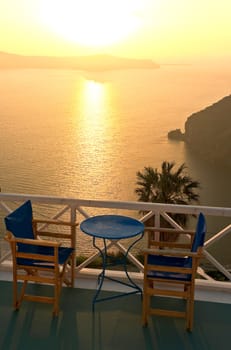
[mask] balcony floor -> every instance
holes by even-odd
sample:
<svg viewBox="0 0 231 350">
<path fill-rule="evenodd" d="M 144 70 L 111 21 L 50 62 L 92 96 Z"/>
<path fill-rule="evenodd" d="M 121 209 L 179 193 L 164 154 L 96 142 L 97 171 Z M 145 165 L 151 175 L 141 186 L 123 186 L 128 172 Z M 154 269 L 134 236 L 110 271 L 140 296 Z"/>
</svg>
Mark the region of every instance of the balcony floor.
<svg viewBox="0 0 231 350">
<path fill-rule="evenodd" d="M 12 304 L 12 283 L 8 281 L 0 281 L 0 350 L 58 349 L 105 350 L 153 349 L 158 350 L 173 349 L 223 350 L 230 349 L 231 309 L 231 304 L 195 301 L 195 309 L 194 328 L 192 333 L 188 333 L 185 329 L 185 321 L 181 319 L 168 318 L 155 316 L 150 319 L 148 328 L 143 328 L 141 324 L 141 299 L 139 295 L 132 295 L 96 304 L 94 314 L 92 310 L 92 298 L 95 291 L 90 289 L 70 288 L 63 288 L 60 306 L 61 310 L 58 318 L 52 318 L 52 306 L 47 304 L 24 302 L 18 312 L 13 311 Z M 35 285 L 31 288 L 42 288 L 45 292 L 50 291 L 50 286 L 41 287 Z M 110 291 L 102 291 L 103 295 L 110 295 Z M 181 302 L 173 299 L 169 302 Z"/>
</svg>

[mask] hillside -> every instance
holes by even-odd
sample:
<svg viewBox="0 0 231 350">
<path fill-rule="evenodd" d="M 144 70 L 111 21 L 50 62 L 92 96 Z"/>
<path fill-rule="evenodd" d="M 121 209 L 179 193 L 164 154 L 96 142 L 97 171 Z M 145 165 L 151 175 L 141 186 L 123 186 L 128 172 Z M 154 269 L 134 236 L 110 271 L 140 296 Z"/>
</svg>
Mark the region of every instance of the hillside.
<svg viewBox="0 0 231 350">
<path fill-rule="evenodd" d="M 18 69 L 22 68 L 55 69 L 70 69 L 92 71 L 119 70 L 117 69 L 152 69 L 159 68 L 159 65 L 155 63 L 151 60 L 141 59 L 134 59 L 124 58 L 107 55 L 78 56 L 59 57 L 37 56 L 27 56 L 12 54 L 10 53 L 0 52 L 0 69 Z"/>
<path fill-rule="evenodd" d="M 185 130 L 184 139 L 188 146 L 208 161 L 212 163 L 221 163 L 231 167 L 231 99 L 231 95 L 229 95 L 205 109 L 193 114 L 189 116 L 185 124 Z"/>
</svg>

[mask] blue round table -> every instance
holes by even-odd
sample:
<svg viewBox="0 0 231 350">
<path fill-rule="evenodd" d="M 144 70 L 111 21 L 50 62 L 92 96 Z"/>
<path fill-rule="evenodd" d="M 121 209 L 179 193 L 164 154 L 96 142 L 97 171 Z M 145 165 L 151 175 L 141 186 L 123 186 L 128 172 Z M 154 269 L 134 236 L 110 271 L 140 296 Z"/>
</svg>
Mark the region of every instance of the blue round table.
<svg viewBox="0 0 231 350">
<path fill-rule="evenodd" d="M 95 295 L 93 299 L 93 312 L 95 303 L 120 297 L 130 294 L 142 293 L 142 289 L 132 280 L 127 271 L 127 257 L 131 248 L 144 236 L 144 224 L 137 220 L 128 216 L 116 215 L 100 215 L 91 217 L 83 221 L 80 225 L 80 229 L 85 233 L 93 237 L 93 245 L 99 252 L 102 258 L 102 271 L 98 277 L 98 287 Z M 106 270 L 109 265 L 112 266 L 110 255 L 108 257 L 106 240 L 117 242 L 122 239 L 126 239 L 138 236 L 139 236 L 136 240 L 131 243 L 123 257 L 116 257 L 112 265 L 122 265 L 128 280 L 128 283 L 108 276 L 106 276 Z M 133 290 L 127 292 L 118 294 L 103 298 L 98 298 L 105 278 L 129 287 Z M 103 239 L 103 248 L 100 248 L 96 243 L 97 238 Z"/>
</svg>

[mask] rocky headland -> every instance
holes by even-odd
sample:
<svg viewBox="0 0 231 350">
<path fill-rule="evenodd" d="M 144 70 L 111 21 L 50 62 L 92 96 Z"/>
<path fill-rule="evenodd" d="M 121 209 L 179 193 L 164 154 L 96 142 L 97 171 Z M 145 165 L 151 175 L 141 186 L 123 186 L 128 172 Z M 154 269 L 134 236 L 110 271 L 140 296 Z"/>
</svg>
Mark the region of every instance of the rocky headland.
<svg viewBox="0 0 231 350">
<path fill-rule="evenodd" d="M 36 69 L 68 69 L 98 72 L 103 71 L 115 70 L 128 69 L 154 69 L 159 68 L 159 64 L 156 63 L 149 59 L 133 59 L 101 54 L 97 55 L 81 56 L 53 57 L 55 56 L 27 56 L 3 52 L 0 52 L 0 69 L 25 69 L 29 68 Z"/>
<path fill-rule="evenodd" d="M 221 163 L 231 168 L 231 95 L 229 95 L 208 107 L 188 117 L 185 123 L 185 134 L 179 129 L 170 131 L 168 134 L 169 139 L 173 139 L 183 141 L 187 144 L 190 149 L 211 163 L 216 164 Z"/>
</svg>

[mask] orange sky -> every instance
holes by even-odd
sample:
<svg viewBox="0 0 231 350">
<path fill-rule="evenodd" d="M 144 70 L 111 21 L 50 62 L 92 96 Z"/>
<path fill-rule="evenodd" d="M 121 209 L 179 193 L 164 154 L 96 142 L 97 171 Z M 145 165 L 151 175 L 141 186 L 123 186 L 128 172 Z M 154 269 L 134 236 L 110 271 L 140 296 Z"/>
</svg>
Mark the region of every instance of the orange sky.
<svg viewBox="0 0 231 350">
<path fill-rule="evenodd" d="M 33 55 L 80 55 L 100 53 L 106 53 L 119 56 L 139 58 L 150 58 L 160 63 L 191 62 L 195 60 L 227 60 L 231 58 L 231 0 L 225 0 L 120 0 L 4 0 L 0 0 L 0 50 L 15 53 Z"/>
</svg>

